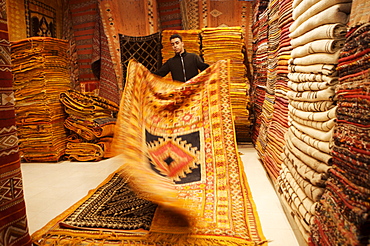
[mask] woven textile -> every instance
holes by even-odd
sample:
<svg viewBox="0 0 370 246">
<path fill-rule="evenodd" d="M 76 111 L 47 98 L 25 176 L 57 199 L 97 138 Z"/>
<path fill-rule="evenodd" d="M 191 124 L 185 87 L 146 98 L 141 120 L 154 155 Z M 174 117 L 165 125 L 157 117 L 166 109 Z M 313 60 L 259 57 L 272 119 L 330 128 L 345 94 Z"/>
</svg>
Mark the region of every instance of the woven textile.
<svg viewBox="0 0 370 246">
<path fill-rule="evenodd" d="M 286 143 L 284 136 L 288 128 L 288 99 L 287 95 L 288 89 L 288 61 L 291 57 L 290 53 L 292 49 L 289 36 L 289 28 L 293 21 L 292 16 L 292 1 L 283 0 L 279 1 L 271 1 L 267 4 L 263 2 L 254 4 L 254 11 L 257 15 L 253 25 L 254 41 L 253 43 L 255 52 L 253 59 L 254 77 L 252 85 L 252 102 L 254 106 L 254 121 L 252 138 L 258 154 L 270 177 L 274 180 L 278 177 L 283 161 L 283 147 Z"/>
<path fill-rule="evenodd" d="M 274 172 L 274 170 L 276 174 L 275 168 L 267 164 L 266 165 L 266 161 L 271 163 L 272 159 L 272 153 L 267 153 L 267 147 L 271 147 L 273 144 L 267 142 L 275 138 L 267 139 L 269 134 L 268 133 L 271 125 L 275 107 L 275 101 L 276 97 L 275 92 L 275 86 L 277 82 L 278 76 L 277 77 L 278 66 L 277 66 L 279 57 L 278 52 L 279 52 L 280 40 L 281 33 L 283 29 L 279 24 L 279 20 L 280 12 L 279 14 L 280 2 L 278 1 L 271 1 L 268 6 L 269 13 L 268 26 L 268 32 L 267 39 L 268 37 L 267 60 L 266 87 L 266 93 L 264 99 L 263 98 L 262 111 L 260 117 L 260 123 L 258 136 L 255 143 L 256 149 L 258 154 L 263 162 L 267 168 L 269 174 L 273 177 L 277 176 Z"/>
<path fill-rule="evenodd" d="M 73 26 L 72 22 L 72 18 L 70 9 L 69 0 L 63 0 L 63 6 L 65 6 L 63 13 L 62 30 L 62 38 L 60 39 L 68 40 L 69 42 L 68 54 L 69 56 L 69 61 L 70 79 L 71 89 L 78 90 L 80 90 L 79 73 L 79 65 L 77 61 L 78 56 L 77 54 L 76 45 L 76 41 L 74 35 L 72 26 Z"/>
<path fill-rule="evenodd" d="M 179 30 L 183 29 L 181 10 L 180 1 L 172 0 L 158 0 L 157 3 L 159 16 L 160 18 L 160 28 L 163 30 Z"/>
<path fill-rule="evenodd" d="M 122 72 L 120 48 L 119 31 L 118 33 L 119 27 L 116 25 L 119 25 L 118 16 L 120 14 L 119 7 L 120 1 L 110 0 L 108 1 L 99 1 L 99 6 L 101 18 L 104 29 L 105 34 L 108 41 L 108 45 L 112 62 L 118 83 L 120 93 L 123 89 L 122 79 Z M 111 11 L 114 9 L 115 11 Z"/>
<path fill-rule="evenodd" d="M 252 25 L 253 43 L 252 61 L 253 71 L 253 78 L 251 86 L 252 116 L 253 121 L 251 138 L 253 143 L 256 144 L 261 124 L 261 120 L 260 116 L 262 112 L 262 104 L 263 104 L 266 92 L 267 74 L 267 60 L 268 44 L 268 32 L 267 34 L 268 26 L 268 1 L 255 1 L 253 8 L 253 16 L 254 16 Z"/>
<path fill-rule="evenodd" d="M 69 135 L 65 153 L 70 160 L 77 161 L 98 161 L 104 158 L 108 158 L 112 156 L 111 151 L 111 144 L 113 137 L 116 120 L 115 116 L 118 111 L 118 105 L 115 103 L 102 97 L 96 96 L 91 93 L 83 93 L 73 90 L 69 90 L 64 92 L 60 93 L 60 99 L 68 116 L 64 122 L 64 127 L 70 130 L 71 134 Z"/>
<path fill-rule="evenodd" d="M 99 0 L 71 0 L 68 6 L 71 12 L 73 33 L 74 35 L 75 46 L 79 68 L 78 74 L 81 92 L 93 92 L 97 95 L 112 101 L 118 103 L 120 94 L 116 72 L 109 47 L 109 40 L 105 31 L 99 7 Z"/>
<path fill-rule="evenodd" d="M 161 40 L 160 33 L 157 33 L 142 37 L 136 37 L 119 34 L 120 41 L 121 61 L 123 76 L 123 85 L 125 85 L 128 64 L 131 59 L 135 59 L 142 64 L 151 71 L 155 71 L 159 69 L 162 64 L 161 49 Z"/>
<path fill-rule="evenodd" d="M 180 1 L 182 18 L 182 25 L 184 30 L 195 30 L 200 29 L 200 23 L 199 4 L 200 6 L 199 1 L 193 0 L 183 0 L 185 1 Z"/>
<path fill-rule="evenodd" d="M 70 243 L 78 241 L 82 246 L 88 243 L 106 245 L 230 245 L 265 245 L 264 238 L 260 230 L 259 223 L 237 150 L 229 94 L 229 84 L 228 73 L 230 68 L 227 61 L 220 61 L 185 83 L 179 83 L 152 75 L 145 67 L 135 61 L 131 61 L 128 68 L 128 79 L 120 107 L 113 146 L 116 153 L 121 154 L 115 158 L 123 164 L 117 172 L 121 178 L 114 174 L 107 179 L 100 187 L 104 187 L 116 179 L 119 189 L 106 189 L 116 197 L 109 200 L 118 205 L 106 206 L 105 211 L 109 210 L 97 228 L 63 229 L 58 222 L 68 223 L 72 226 L 73 214 L 87 215 L 85 201 L 92 200 L 102 192 L 95 190 L 70 209 L 56 218 L 45 227 L 34 234 L 32 239 L 39 245 Z M 105 219 L 114 214 L 116 209 L 124 216 L 127 204 L 121 202 L 129 196 L 133 197 L 132 204 L 142 204 L 143 211 L 137 205 L 134 213 L 126 215 L 139 220 L 129 222 L 131 217 L 120 217 L 109 221 L 128 221 L 132 228 L 131 234 L 127 231 L 128 227 L 121 223 L 122 230 L 110 227 L 104 229 L 100 228 L 106 226 Z M 137 222 L 150 219 L 152 208 L 151 204 L 137 199 L 124 187 L 125 179 L 139 197 L 159 204 L 150 223 L 143 223 L 141 227 Z M 195 220 L 183 221 L 181 216 L 175 208 L 176 201 L 184 201 Z M 103 214 L 100 205 L 98 210 L 92 209 L 89 214 Z M 128 192 L 126 198 L 120 192 Z M 84 222 L 83 227 L 89 226 Z"/>
<path fill-rule="evenodd" d="M 109 100 L 118 104 L 120 99 L 120 94 L 118 85 L 118 81 L 116 75 L 109 48 L 108 40 L 101 18 L 99 14 L 95 24 L 93 40 L 93 54 L 91 64 L 93 71 L 95 75 L 99 80 L 99 96 Z"/>
<path fill-rule="evenodd" d="M 26 214 L 26 210 L 23 191 L 22 176 L 20 166 L 20 161 L 18 145 L 18 141 L 15 122 L 15 106 L 14 93 L 12 83 L 11 63 L 10 54 L 10 46 L 7 25 L 6 4 L 6 0 L 0 0 L 0 53 L 2 54 L 0 57 L 0 144 L 0 205 L 0 240 L 2 245 L 31 245 L 31 240 L 29 235 Z"/>
<path fill-rule="evenodd" d="M 226 59 L 231 59 L 231 70 L 230 75 L 231 81 L 230 86 L 230 94 L 233 111 L 235 127 L 238 141 L 250 141 L 250 126 L 251 124 L 248 105 L 250 101 L 249 94 L 250 84 L 248 79 L 246 76 L 246 68 L 244 64 L 244 41 L 241 27 L 220 27 L 216 28 L 203 28 L 201 33 L 202 39 L 202 52 L 204 60 L 207 64 L 213 64 L 219 60 Z"/>
<path fill-rule="evenodd" d="M 67 41 L 63 40 L 45 37 L 35 37 L 27 39 L 12 42 L 12 57 L 16 106 L 18 134 L 20 145 L 20 151 L 22 160 L 30 162 L 38 161 L 41 162 L 54 162 L 59 160 L 64 153 L 67 133 L 63 125 L 65 114 L 62 105 L 59 100 L 59 93 L 69 89 L 70 82 L 67 53 Z"/>
<path fill-rule="evenodd" d="M 82 92 L 93 92 L 98 93 L 99 86 L 99 82 L 97 77 L 93 73 L 91 65 L 93 56 L 93 40 L 95 29 L 96 20 L 98 19 L 98 0 L 69 0 L 69 6 L 71 13 L 72 25 L 75 42 L 76 53 L 77 55 L 77 61 L 79 65 L 78 77 L 80 84 L 80 88 Z"/>
<path fill-rule="evenodd" d="M 345 0 L 327 0 L 323 1 L 309 0 L 294 0 L 292 14 L 293 22 L 289 27 L 292 49 L 288 63 L 288 90 L 286 95 L 289 100 L 288 111 L 289 128 L 285 137 L 284 155 L 286 168 L 278 178 L 278 192 L 299 226 L 301 232 L 307 242 L 311 242 L 310 232 L 314 214 L 311 210 L 307 217 L 307 211 L 303 210 L 290 200 L 287 186 L 297 184 L 303 192 L 303 199 L 315 204 L 319 202 L 325 189 L 325 184 L 329 176 L 328 173 L 332 164 L 332 158 L 330 150 L 336 117 L 335 96 L 335 87 L 338 82 L 336 67 L 346 30 L 345 25 L 348 19 L 351 3 Z"/>
<path fill-rule="evenodd" d="M 370 21 L 369 17 L 370 5 L 369 1 L 363 0 L 354 0 L 352 6 L 351 12 L 352 14 L 350 16 L 349 24 L 348 22 L 349 27 L 354 27 L 359 25 L 368 23 Z"/>
<path fill-rule="evenodd" d="M 57 38 L 56 31 L 56 10 L 52 7 L 42 2 L 35 0 L 25 0 L 26 19 L 27 29 L 27 37 L 33 37 L 37 36 L 42 37 L 50 37 Z"/>
<path fill-rule="evenodd" d="M 319 204 L 315 218 L 315 222 L 312 226 L 312 236 L 314 244 L 322 246 L 331 245 L 368 245 L 370 233 L 369 229 L 370 197 L 369 172 L 370 154 L 369 150 L 370 146 L 369 130 L 370 124 L 369 112 L 370 108 L 369 85 L 370 68 L 369 57 L 370 24 L 366 23 L 349 29 L 344 46 L 341 52 L 338 64 L 339 83 L 336 87 L 337 107 L 336 113 L 337 119 L 334 127 L 333 144 L 331 151 L 333 158 L 333 167 L 330 171 L 326 189 Z"/>
</svg>

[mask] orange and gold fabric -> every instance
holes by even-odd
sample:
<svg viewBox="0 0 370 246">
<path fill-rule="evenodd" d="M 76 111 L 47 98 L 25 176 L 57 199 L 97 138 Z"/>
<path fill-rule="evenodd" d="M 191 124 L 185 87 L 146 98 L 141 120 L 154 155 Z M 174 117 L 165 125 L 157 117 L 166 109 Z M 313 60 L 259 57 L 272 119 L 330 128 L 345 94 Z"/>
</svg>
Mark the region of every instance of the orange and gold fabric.
<svg viewBox="0 0 370 246">
<path fill-rule="evenodd" d="M 33 240 L 36 245 L 68 244 L 77 242 L 81 245 L 175 245 L 179 246 L 204 245 L 267 245 L 260 226 L 259 220 L 237 149 L 230 99 L 230 61 L 226 60 L 219 61 L 186 83 L 180 83 L 153 75 L 142 65 L 131 59 L 128 68 L 127 82 L 120 105 L 112 148 L 116 156 L 110 160 L 122 162 L 121 167 L 88 195 L 43 228 L 33 234 Z M 133 204 L 132 209 L 127 208 L 127 204 Z"/>
</svg>

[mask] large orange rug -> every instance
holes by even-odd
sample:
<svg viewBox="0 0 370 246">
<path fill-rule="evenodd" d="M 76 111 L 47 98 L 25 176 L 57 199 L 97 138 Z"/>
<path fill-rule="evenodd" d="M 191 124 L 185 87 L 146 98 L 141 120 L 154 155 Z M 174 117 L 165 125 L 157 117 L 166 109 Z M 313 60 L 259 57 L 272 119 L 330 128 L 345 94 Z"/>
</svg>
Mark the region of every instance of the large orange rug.
<svg viewBox="0 0 370 246">
<path fill-rule="evenodd" d="M 113 144 L 117 155 L 112 161 L 122 161 L 122 167 L 112 174 L 101 184 L 73 206 L 31 236 L 35 245 L 187 245 L 267 245 L 261 229 L 259 221 L 237 148 L 230 101 L 230 85 L 229 60 L 219 61 L 186 83 L 178 83 L 151 74 L 144 66 L 133 60 L 129 64 L 125 89 L 121 101 Z"/>
</svg>

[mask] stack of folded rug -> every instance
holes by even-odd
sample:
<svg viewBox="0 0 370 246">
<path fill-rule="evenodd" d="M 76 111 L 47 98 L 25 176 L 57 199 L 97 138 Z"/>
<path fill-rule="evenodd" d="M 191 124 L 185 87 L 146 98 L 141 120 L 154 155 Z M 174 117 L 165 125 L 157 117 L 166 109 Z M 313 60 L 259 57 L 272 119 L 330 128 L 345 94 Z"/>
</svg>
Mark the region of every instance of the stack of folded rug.
<svg viewBox="0 0 370 246">
<path fill-rule="evenodd" d="M 67 133 L 63 125 L 66 116 L 63 110 L 63 107 L 59 100 L 59 93 L 70 88 L 69 65 L 67 55 L 68 41 L 51 38 L 35 37 L 14 42 L 11 45 L 11 55 L 13 67 L 15 96 L 16 116 L 16 121 L 20 146 L 20 153 L 22 161 L 31 162 L 57 162 L 64 154 L 66 146 Z"/>
<path fill-rule="evenodd" d="M 276 74 L 277 56 L 277 50 L 280 33 L 280 29 L 278 27 L 278 0 L 274 0 L 269 2 L 268 8 L 269 18 L 268 17 L 267 42 L 268 45 L 267 50 L 267 58 L 266 91 L 264 100 L 262 104 L 262 110 L 261 114 L 259 118 L 261 123 L 259 129 L 259 133 L 255 145 L 258 155 L 263 158 L 266 148 L 266 143 L 267 131 L 271 122 L 272 114 L 274 109 L 275 93 Z"/>
<path fill-rule="evenodd" d="M 249 110 L 248 106 L 250 101 L 249 96 L 249 89 L 250 85 L 246 75 L 246 68 L 244 64 L 244 56 L 243 52 L 244 46 L 244 41 L 241 27 L 219 27 L 217 28 L 203 28 L 201 33 L 202 39 L 202 51 L 205 62 L 211 65 L 220 60 L 226 59 L 230 59 L 230 74 L 231 78 L 230 91 L 230 98 L 233 110 L 234 121 L 237 139 L 239 141 L 246 141 L 250 139 L 250 127 L 251 123 L 249 117 Z"/>
<path fill-rule="evenodd" d="M 339 83 L 336 89 L 337 103 L 337 122 L 334 129 L 334 142 L 332 150 L 333 160 L 333 167 L 329 172 L 329 177 L 326 185 L 326 189 L 321 198 L 312 227 L 312 236 L 314 244 L 322 246 L 339 245 L 347 246 L 354 245 L 369 245 L 370 235 L 370 174 L 369 170 L 370 156 L 370 95 L 369 88 L 370 64 L 369 60 L 370 46 L 370 26 L 369 17 L 367 14 L 367 22 L 353 26 L 348 32 L 344 47 L 341 51 L 337 68 L 339 75 Z M 370 10 L 370 3 L 365 4 L 365 1 L 353 1 L 354 6 L 359 6 L 358 14 L 366 7 Z M 366 17 L 359 15 L 360 18 Z"/>
<path fill-rule="evenodd" d="M 286 143 L 283 154 L 284 163 L 276 184 L 282 202 L 295 220 L 304 238 L 309 242 L 310 234 L 310 227 L 313 223 L 316 207 L 325 189 L 325 184 L 331 164 L 332 158 L 330 150 L 336 116 L 336 108 L 334 99 L 335 93 L 335 86 L 339 80 L 336 71 L 340 49 L 343 45 L 346 31 L 345 25 L 348 21 L 348 17 L 351 9 L 351 0 L 294 0 L 292 17 L 294 21 L 290 27 L 290 36 L 293 48 L 289 62 L 288 86 L 291 90 L 286 93 L 289 100 L 289 128 L 286 135 Z"/>
<path fill-rule="evenodd" d="M 115 115 L 118 111 L 118 105 L 104 98 L 71 90 L 68 90 L 60 94 L 60 100 L 64 106 L 68 116 L 63 125 L 73 133 L 69 135 L 66 152 L 66 156 L 71 160 L 76 161 L 98 161 L 104 158 L 112 157 L 111 146 L 116 120 Z"/>
<path fill-rule="evenodd" d="M 261 120 L 260 116 L 262 112 L 262 106 L 265 98 L 266 90 L 267 77 L 268 55 L 268 19 L 269 9 L 267 8 L 268 2 L 266 1 L 260 0 L 255 2 L 253 8 L 254 11 L 253 16 L 254 17 L 252 26 L 253 42 L 253 55 L 252 59 L 253 73 L 253 82 L 251 85 L 251 95 L 252 107 L 253 111 L 252 114 L 253 124 L 251 136 L 251 139 L 254 144 L 256 144 L 261 124 Z"/>
<path fill-rule="evenodd" d="M 275 181 L 280 171 L 282 162 L 281 158 L 282 148 L 285 143 L 283 138 L 287 128 L 287 100 L 286 96 L 287 86 L 287 80 L 285 71 L 287 71 L 287 63 L 281 62 L 282 59 L 287 59 L 287 55 L 283 56 L 285 47 L 285 53 L 290 57 L 289 41 L 283 40 L 288 38 L 286 25 L 290 23 L 291 17 L 291 2 L 285 1 L 285 3 L 279 1 L 271 1 L 268 6 L 269 19 L 268 20 L 268 39 L 267 66 L 266 89 L 265 98 L 262 105 L 262 111 L 259 118 L 260 123 L 258 135 L 255 144 L 257 152 L 260 157 L 262 162 L 271 178 Z"/>
</svg>

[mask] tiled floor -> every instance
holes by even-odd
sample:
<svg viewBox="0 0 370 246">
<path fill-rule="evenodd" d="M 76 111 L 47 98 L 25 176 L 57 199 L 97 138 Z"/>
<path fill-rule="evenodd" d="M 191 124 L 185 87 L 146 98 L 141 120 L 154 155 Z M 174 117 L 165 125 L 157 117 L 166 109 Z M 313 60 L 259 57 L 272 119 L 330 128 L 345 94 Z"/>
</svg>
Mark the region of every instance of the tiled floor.
<svg viewBox="0 0 370 246">
<path fill-rule="evenodd" d="M 81 162 L 62 162 L 51 164 L 45 164 L 27 163 L 21 164 L 22 168 L 26 206 L 30 232 L 31 234 L 42 227 L 51 220 L 86 195 L 89 190 L 94 188 L 119 167 L 120 163 L 113 158 L 112 159 L 96 162 L 85 163 Z M 260 219 L 264 235 L 270 241 L 269 246 L 292 246 L 303 245 L 295 235 L 295 227 L 290 225 L 272 185 L 264 169 L 259 160 L 255 149 L 250 145 L 239 145 L 239 149 L 251 191 Z"/>
</svg>

